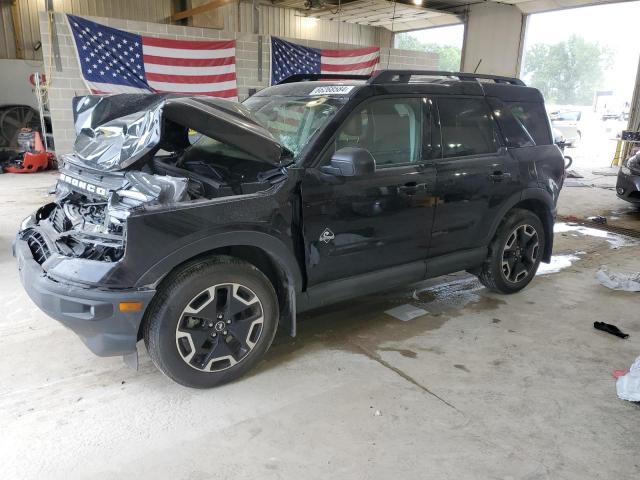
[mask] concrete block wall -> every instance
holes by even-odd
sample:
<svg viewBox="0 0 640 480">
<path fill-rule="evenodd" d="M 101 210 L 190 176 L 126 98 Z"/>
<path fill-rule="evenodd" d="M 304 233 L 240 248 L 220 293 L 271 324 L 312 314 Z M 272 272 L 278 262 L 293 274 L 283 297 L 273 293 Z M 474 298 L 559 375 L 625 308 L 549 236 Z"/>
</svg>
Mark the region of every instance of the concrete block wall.
<svg viewBox="0 0 640 480">
<path fill-rule="evenodd" d="M 215 39 L 236 39 L 236 71 L 240 101 L 247 97 L 250 89 L 261 89 L 267 87 L 270 81 L 270 37 L 266 35 L 261 37 L 251 34 L 203 28 L 189 27 L 98 17 L 86 17 L 96 22 L 143 35 L 157 36 L 167 38 L 192 40 Z M 72 151 L 75 134 L 71 105 L 72 97 L 89 93 L 82 79 L 73 43 L 73 38 L 68 26 L 65 15 L 60 13 L 55 14 L 56 27 L 62 66 L 62 70 L 57 72 L 51 54 L 51 42 L 46 14 L 40 11 L 39 17 L 45 68 L 49 82 L 49 103 L 56 150 L 59 155 Z M 435 69 L 438 62 L 437 54 L 381 48 L 381 68 L 416 69 Z M 307 46 L 318 48 L 346 48 L 345 44 L 288 38 L 288 40 Z M 260 81 L 258 71 L 259 61 L 258 54 L 260 37 L 262 41 L 262 77 Z"/>
</svg>

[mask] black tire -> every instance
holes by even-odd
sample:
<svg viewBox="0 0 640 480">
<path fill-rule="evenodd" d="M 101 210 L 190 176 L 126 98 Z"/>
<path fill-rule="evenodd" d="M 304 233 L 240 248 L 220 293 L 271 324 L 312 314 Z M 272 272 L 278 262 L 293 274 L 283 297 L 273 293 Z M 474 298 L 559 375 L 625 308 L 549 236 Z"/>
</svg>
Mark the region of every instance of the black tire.
<svg viewBox="0 0 640 480">
<path fill-rule="evenodd" d="M 506 294 L 518 292 L 528 285 L 535 275 L 545 248 L 545 234 L 543 224 L 537 215 L 529 210 L 519 209 L 512 209 L 505 217 L 501 223 L 489 247 L 488 256 L 481 268 L 478 277 L 482 284 L 490 290 Z M 529 248 L 518 244 L 518 248 L 508 248 L 507 242 L 519 242 L 519 238 L 527 239 L 533 230 L 536 236 L 528 240 Z M 526 275 L 520 278 L 522 267 L 527 270 Z M 537 247 L 533 244 L 537 241 Z"/>
<path fill-rule="evenodd" d="M 277 297 L 273 286 L 264 274 L 251 264 L 231 257 L 211 257 L 189 263 L 172 274 L 163 282 L 145 316 L 143 330 L 144 341 L 151 358 L 156 367 L 171 379 L 185 386 L 197 388 L 210 388 L 237 379 L 257 364 L 272 343 L 277 329 L 279 314 Z M 218 352 L 230 354 L 217 357 Z"/>
</svg>

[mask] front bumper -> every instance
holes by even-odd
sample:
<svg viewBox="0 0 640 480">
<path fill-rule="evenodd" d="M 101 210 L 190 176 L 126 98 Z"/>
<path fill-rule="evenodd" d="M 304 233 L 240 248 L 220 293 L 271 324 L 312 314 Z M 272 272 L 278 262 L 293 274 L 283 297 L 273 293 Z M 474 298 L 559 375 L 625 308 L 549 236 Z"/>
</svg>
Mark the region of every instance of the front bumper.
<svg viewBox="0 0 640 480">
<path fill-rule="evenodd" d="M 640 175 L 635 175 L 632 173 L 628 174 L 622 171 L 621 169 L 618 174 L 616 188 L 616 192 L 618 197 L 629 202 L 636 203 L 640 203 Z"/>
<path fill-rule="evenodd" d="M 13 245 L 13 253 L 17 260 L 22 284 L 32 301 L 45 313 L 76 333 L 90 350 L 97 355 L 104 356 L 126 355 L 136 351 L 139 326 L 147 306 L 156 292 L 152 289 L 130 289 L 114 290 L 82 287 L 53 280 L 47 276 L 40 264 L 36 262 L 26 241 L 19 233 Z M 141 312 L 120 312 L 119 302 L 140 301 L 143 305 Z"/>
</svg>

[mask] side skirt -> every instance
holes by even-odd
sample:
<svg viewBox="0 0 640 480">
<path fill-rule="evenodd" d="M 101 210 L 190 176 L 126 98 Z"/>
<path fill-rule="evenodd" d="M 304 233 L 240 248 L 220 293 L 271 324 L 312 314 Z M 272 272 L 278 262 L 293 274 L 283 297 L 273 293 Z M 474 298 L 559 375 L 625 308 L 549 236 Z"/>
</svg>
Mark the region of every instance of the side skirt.
<svg viewBox="0 0 640 480">
<path fill-rule="evenodd" d="M 476 248 L 448 254 L 432 258 L 425 261 L 419 261 L 342 279 L 323 283 L 313 286 L 297 296 L 296 312 L 302 312 L 346 300 L 418 282 L 422 280 L 473 268 L 480 266 L 487 256 L 487 247 Z"/>
</svg>

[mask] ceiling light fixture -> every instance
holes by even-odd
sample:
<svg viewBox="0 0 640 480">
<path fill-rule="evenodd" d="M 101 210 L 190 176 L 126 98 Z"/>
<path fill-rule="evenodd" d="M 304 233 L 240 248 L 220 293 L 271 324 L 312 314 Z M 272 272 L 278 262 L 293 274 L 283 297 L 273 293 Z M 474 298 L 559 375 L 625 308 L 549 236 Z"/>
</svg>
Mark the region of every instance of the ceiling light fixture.
<svg viewBox="0 0 640 480">
<path fill-rule="evenodd" d="M 417 6 L 421 6 L 422 4 L 422 0 L 413 0 L 413 3 Z"/>
</svg>

